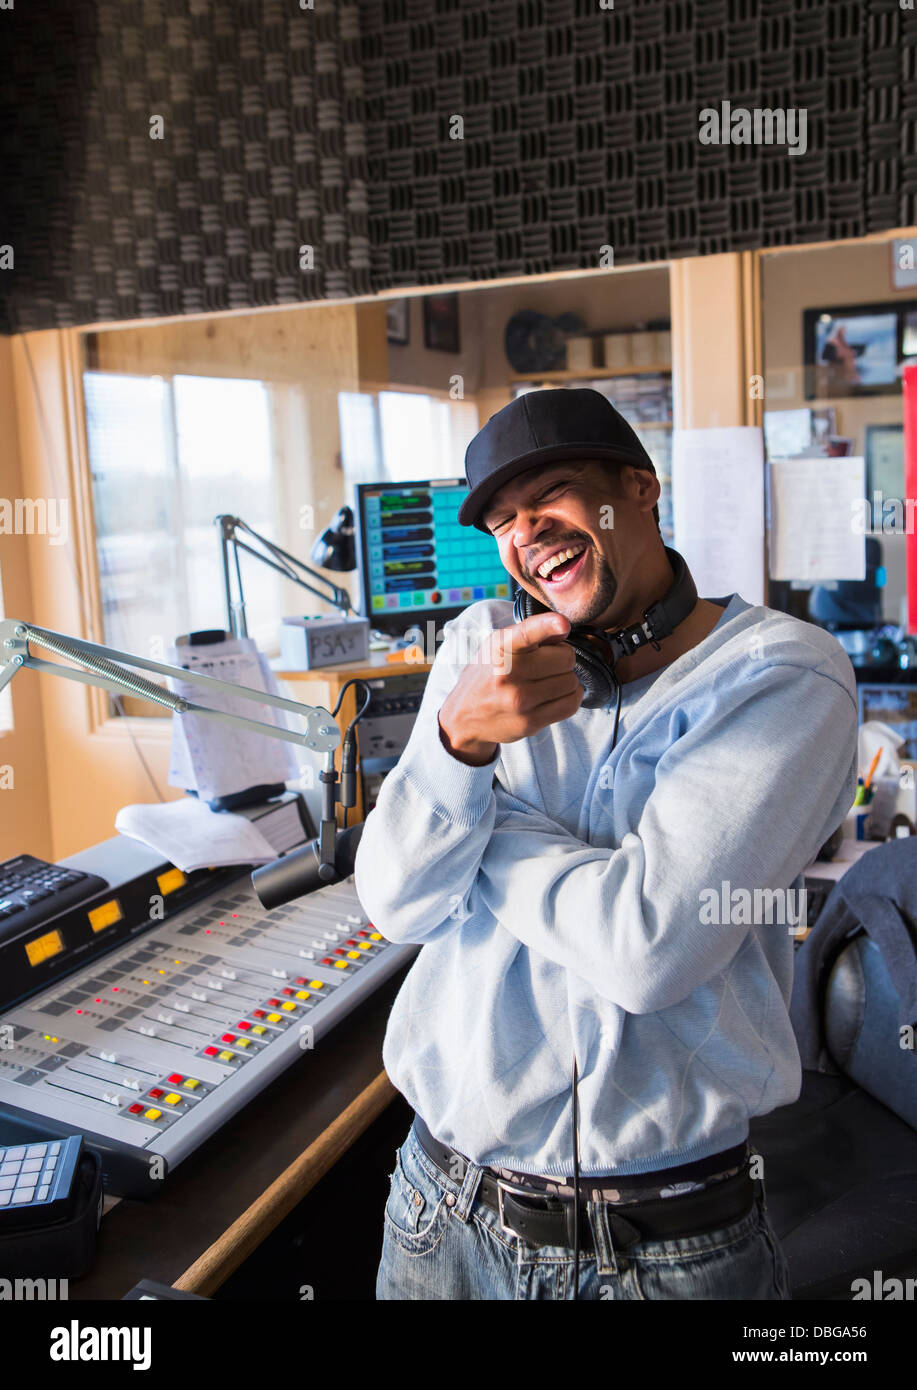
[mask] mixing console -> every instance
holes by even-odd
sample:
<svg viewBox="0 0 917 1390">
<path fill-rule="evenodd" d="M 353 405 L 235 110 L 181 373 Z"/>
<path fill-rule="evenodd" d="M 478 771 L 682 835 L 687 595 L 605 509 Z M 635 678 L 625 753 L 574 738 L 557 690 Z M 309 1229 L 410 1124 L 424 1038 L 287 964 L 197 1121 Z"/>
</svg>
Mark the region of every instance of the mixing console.
<svg viewBox="0 0 917 1390">
<path fill-rule="evenodd" d="M 30 1122 L 45 1134 L 82 1133 L 102 1154 L 108 1192 L 144 1196 L 161 1187 L 161 1178 L 291 1063 L 307 1056 L 315 1041 L 414 955 L 418 947 L 388 944 L 362 911 L 351 878 L 267 913 L 260 905 L 247 874 L 139 934 L 0 1015 L 0 1118 Z"/>
</svg>

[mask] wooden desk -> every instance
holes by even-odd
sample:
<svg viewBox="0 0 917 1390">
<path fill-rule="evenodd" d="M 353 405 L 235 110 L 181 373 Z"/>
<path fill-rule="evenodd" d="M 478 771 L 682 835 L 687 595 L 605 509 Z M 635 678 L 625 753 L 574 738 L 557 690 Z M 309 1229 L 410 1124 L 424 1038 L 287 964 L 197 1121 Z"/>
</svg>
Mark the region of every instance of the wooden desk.
<svg viewBox="0 0 917 1390">
<path fill-rule="evenodd" d="M 346 681 L 355 678 L 375 679 L 428 673 L 432 666 L 432 660 L 426 659 L 407 661 L 401 653 L 390 653 L 398 656 L 398 660 L 388 660 L 389 652 L 370 652 L 368 661 L 347 663 L 335 666 L 303 671 L 274 668 L 274 673 L 280 682 L 289 684 L 290 689 L 282 692 L 292 699 L 332 709 Z M 345 693 L 336 721 L 342 733 L 357 712 L 357 687 L 350 687 Z M 351 813 L 351 824 L 364 819 L 362 783 L 358 778 L 356 807 Z M 338 825 L 344 826 L 344 811 L 338 806 Z M 340 747 L 335 756 L 336 765 L 340 771 Z"/>
<path fill-rule="evenodd" d="M 397 1095 L 382 1068 L 381 1046 L 392 1003 L 410 965 L 410 961 L 324 1038 L 174 1171 L 155 1200 L 122 1199 L 103 1217 L 95 1262 L 86 1277 L 70 1283 L 69 1300 L 119 1299 L 144 1277 L 209 1297 L 284 1218 Z"/>
</svg>

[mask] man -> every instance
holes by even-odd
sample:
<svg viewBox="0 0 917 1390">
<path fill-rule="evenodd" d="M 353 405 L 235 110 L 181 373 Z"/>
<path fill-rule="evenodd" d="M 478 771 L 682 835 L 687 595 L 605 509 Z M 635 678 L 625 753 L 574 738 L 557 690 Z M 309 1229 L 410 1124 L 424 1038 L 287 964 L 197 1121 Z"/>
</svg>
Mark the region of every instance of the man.
<svg viewBox="0 0 917 1390">
<path fill-rule="evenodd" d="M 506 570 L 545 610 L 515 623 L 511 603 L 484 599 L 448 624 L 407 749 L 383 785 L 359 845 L 354 880 L 364 907 L 388 940 L 423 944 L 393 1007 L 382 1053 L 387 1072 L 417 1112 L 390 1179 L 377 1298 L 781 1299 L 789 1297 L 786 1264 L 768 1217 L 758 1157 L 748 1149 L 749 1120 L 798 1098 L 802 1071 L 789 1017 L 795 914 L 774 909 L 848 810 L 855 792 L 857 711 L 852 667 L 832 635 L 738 596 L 700 600 L 667 636 L 617 661 L 622 696 L 617 732 L 615 706 L 586 708 L 567 636 L 573 623 L 614 631 L 635 622 L 673 587 L 673 574 L 658 527 L 659 480 L 636 435 L 605 398 L 590 389 L 528 392 L 491 417 L 465 455 L 470 491 L 458 519 L 493 534 Z"/>
</svg>

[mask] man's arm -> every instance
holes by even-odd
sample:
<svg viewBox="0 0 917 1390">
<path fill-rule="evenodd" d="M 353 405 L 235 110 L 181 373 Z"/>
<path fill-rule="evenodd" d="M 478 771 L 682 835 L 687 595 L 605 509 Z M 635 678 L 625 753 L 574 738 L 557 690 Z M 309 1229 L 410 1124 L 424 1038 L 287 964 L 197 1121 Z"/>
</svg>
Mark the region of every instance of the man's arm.
<svg viewBox="0 0 917 1390">
<path fill-rule="evenodd" d="M 849 808 L 855 794 L 857 710 L 849 691 L 834 679 L 805 667 L 772 665 L 736 693 L 736 701 L 684 733 L 662 756 L 636 831 L 613 850 L 584 844 L 551 820 L 497 789 L 494 826 L 468 906 L 473 910 L 476 898 L 522 943 L 589 982 L 597 993 L 635 1015 L 673 1006 L 729 965 L 751 928 L 744 925 L 703 922 L 701 911 L 712 890 L 719 902 L 724 880 L 734 889 L 788 888 Z M 762 930 L 788 931 L 776 921 Z"/>
<path fill-rule="evenodd" d="M 555 613 L 542 613 L 505 628 L 476 630 L 460 620 L 447 623 L 409 742 L 397 766 L 384 780 L 376 805 L 366 821 L 355 864 L 355 882 L 361 902 L 381 932 L 392 941 L 428 942 L 464 921 L 462 905 L 474 882 L 493 827 L 495 808 L 492 786 L 501 740 L 522 738 L 577 710 L 584 692 L 573 672 L 574 651 L 562 640 L 570 622 Z"/>
<path fill-rule="evenodd" d="M 397 942 L 429 942 L 457 925 L 459 918 L 450 915 L 474 881 L 493 826 L 495 807 L 492 786 L 499 752 L 485 765 L 473 766 L 451 755 L 440 735 L 437 712 L 458 680 L 461 668 L 454 622 L 449 622 L 428 677 L 421 705 L 407 744 L 396 767 L 384 778 L 375 805 L 366 819 L 355 862 L 354 875 L 358 897 L 374 923 L 387 939 Z"/>
</svg>

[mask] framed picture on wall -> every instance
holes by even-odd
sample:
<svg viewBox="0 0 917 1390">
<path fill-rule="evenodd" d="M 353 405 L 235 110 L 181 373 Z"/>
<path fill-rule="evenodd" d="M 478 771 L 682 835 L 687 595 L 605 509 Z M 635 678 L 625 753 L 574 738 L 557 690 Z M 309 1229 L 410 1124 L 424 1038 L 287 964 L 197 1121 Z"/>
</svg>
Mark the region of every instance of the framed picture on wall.
<svg viewBox="0 0 917 1390">
<path fill-rule="evenodd" d="M 428 295 L 423 298 L 424 345 L 429 349 L 455 353 L 460 352 L 459 317 L 458 294 L 453 293 Z"/>
<path fill-rule="evenodd" d="M 900 393 L 899 363 L 906 354 L 905 337 L 912 337 L 917 326 L 917 303 L 911 301 L 901 304 L 877 304 L 803 310 L 803 339 L 806 399 Z"/>
<path fill-rule="evenodd" d="M 905 496 L 904 433 L 902 424 L 866 425 L 865 433 L 866 489 L 867 497 L 872 500 L 873 524 L 874 529 L 882 529 L 884 503 L 891 501 L 903 504 Z"/>
<path fill-rule="evenodd" d="M 387 342 L 393 345 L 403 346 L 409 344 L 410 316 L 410 301 L 408 297 L 389 301 L 386 308 L 386 334 Z"/>
</svg>

